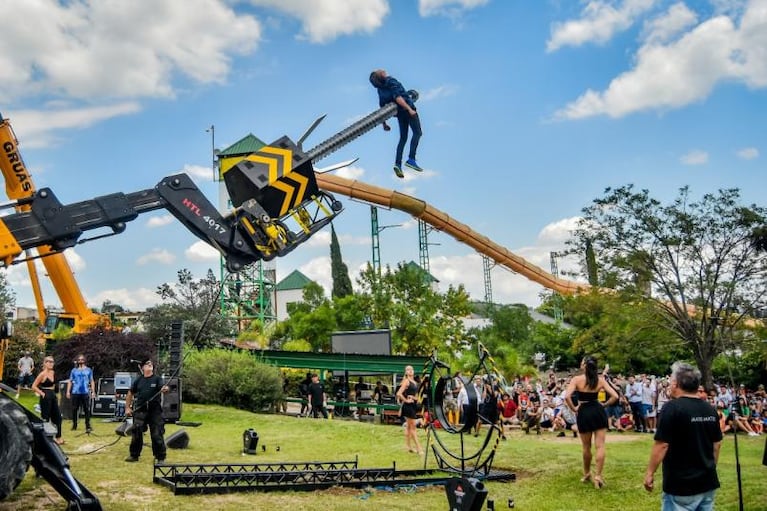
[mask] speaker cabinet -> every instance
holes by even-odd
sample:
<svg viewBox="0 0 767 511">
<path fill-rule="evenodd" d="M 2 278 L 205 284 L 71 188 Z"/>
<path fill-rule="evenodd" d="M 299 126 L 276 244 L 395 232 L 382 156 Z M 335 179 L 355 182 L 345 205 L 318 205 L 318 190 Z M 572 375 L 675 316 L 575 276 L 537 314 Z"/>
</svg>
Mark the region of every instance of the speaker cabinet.
<svg viewBox="0 0 767 511">
<path fill-rule="evenodd" d="M 181 419 L 182 397 L 182 390 L 181 379 L 177 378 L 171 378 L 165 385 L 169 386 L 169 391 L 162 396 L 163 419 L 167 423 L 173 423 Z"/>
<path fill-rule="evenodd" d="M 180 429 L 167 437 L 165 443 L 167 448 L 178 449 L 186 449 L 189 444 L 189 437 L 187 433 L 184 429 Z"/>
<path fill-rule="evenodd" d="M 99 395 L 92 401 L 92 416 L 114 416 L 116 411 L 116 399 L 113 393 L 109 395 Z"/>
</svg>

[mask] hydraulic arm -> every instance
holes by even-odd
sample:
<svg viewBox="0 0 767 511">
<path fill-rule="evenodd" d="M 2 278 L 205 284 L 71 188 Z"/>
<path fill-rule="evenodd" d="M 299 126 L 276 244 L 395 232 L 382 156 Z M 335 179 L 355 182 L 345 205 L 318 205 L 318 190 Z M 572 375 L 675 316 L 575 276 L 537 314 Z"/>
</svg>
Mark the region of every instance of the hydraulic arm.
<svg viewBox="0 0 767 511">
<path fill-rule="evenodd" d="M 6 266 L 20 261 L 19 255 L 32 248 L 42 248 L 55 254 L 86 241 L 123 232 L 127 222 L 134 220 L 139 214 L 159 209 L 166 209 L 197 237 L 214 247 L 222 254 L 230 271 L 237 271 L 251 263 L 285 255 L 326 225 L 342 210 L 342 205 L 329 193 L 319 189 L 312 164 L 355 139 L 396 114 L 396 105 L 388 104 L 334 135 L 307 152 L 303 151 L 301 144 L 318 122 L 296 143 L 285 136 L 243 159 L 224 172 L 224 181 L 234 209 L 222 216 L 185 173 L 163 178 L 154 188 L 128 194 L 119 192 L 68 205 L 62 204 L 51 189 L 45 187 L 34 193 L 28 180 L 32 193 L 14 196 L 16 212 L 2 218 L 0 225 L 0 261 Z M 107 228 L 110 232 L 81 240 L 85 231 Z M 408 91 L 415 101 L 418 96 L 417 91 Z"/>
</svg>

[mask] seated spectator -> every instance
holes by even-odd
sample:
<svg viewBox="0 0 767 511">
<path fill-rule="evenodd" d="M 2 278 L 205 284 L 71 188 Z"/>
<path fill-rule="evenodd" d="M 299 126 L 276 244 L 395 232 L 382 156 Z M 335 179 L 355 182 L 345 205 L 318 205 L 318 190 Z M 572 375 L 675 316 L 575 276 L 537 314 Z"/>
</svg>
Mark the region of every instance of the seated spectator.
<svg viewBox="0 0 767 511">
<path fill-rule="evenodd" d="M 536 433 L 540 435 L 540 430 L 541 408 L 534 402 L 530 402 L 527 407 L 522 422 L 522 427 L 526 434 L 529 434 L 530 427 L 535 427 Z"/>
<path fill-rule="evenodd" d="M 548 397 L 544 397 L 542 401 L 541 410 L 540 427 L 548 430 L 554 432 L 554 419 L 555 415 L 554 410 L 550 405 L 550 401 Z"/>
<path fill-rule="evenodd" d="M 624 408 L 624 412 L 618 420 L 616 427 L 616 431 L 623 432 L 630 431 L 634 430 L 634 424 L 633 415 L 631 411 L 630 407 Z"/>
<path fill-rule="evenodd" d="M 374 389 L 373 394 L 373 400 L 380 405 L 383 404 L 384 396 L 389 394 L 389 390 L 387 386 L 383 384 L 380 380 L 378 380 Z"/>
<path fill-rule="evenodd" d="M 506 425 L 513 426 L 519 426 L 519 421 L 517 417 L 517 406 L 513 399 L 508 395 L 510 394 L 504 392 L 501 397 L 501 400 L 498 405 L 499 409 L 499 416 L 501 432 L 501 438 L 505 440 L 506 439 L 505 430 Z"/>
</svg>

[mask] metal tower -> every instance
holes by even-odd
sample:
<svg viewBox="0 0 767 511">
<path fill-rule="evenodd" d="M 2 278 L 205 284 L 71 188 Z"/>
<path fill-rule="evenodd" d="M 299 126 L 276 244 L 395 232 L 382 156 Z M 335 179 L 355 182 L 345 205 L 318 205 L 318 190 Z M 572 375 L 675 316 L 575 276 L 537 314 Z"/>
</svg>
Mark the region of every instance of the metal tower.
<svg viewBox="0 0 767 511">
<path fill-rule="evenodd" d="M 258 319 L 263 326 L 276 321 L 275 297 L 276 275 L 276 264 L 274 260 L 267 262 L 259 261 L 239 272 L 231 274 L 227 272 L 224 259 L 220 258 L 220 271 L 222 286 L 220 301 L 221 316 L 236 320 L 239 331 L 246 329 L 251 321 Z M 228 211 L 232 206 L 223 178 L 223 173 L 247 156 L 261 149 L 266 144 L 253 135 L 249 134 L 222 151 L 214 151 L 215 178 L 219 183 L 219 210 Z M 208 130 L 213 134 L 214 126 Z"/>
<path fill-rule="evenodd" d="M 482 255 L 483 266 L 484 284 L 485 291 L 484 298 L 485 303 L 489 305 L 493 304 L 491 275 L 491 271 L 493 264 L 490 258 L 486 255 Z"/>
<path fill-rule="evenodd" d="M 552 296 L 553 309 L 554 319 L 558 321 L 563 321 L 562 297 L 557 293 L 553 293 Z M 554 277 L 559 278 L 559 274 L 557 258 L 564 254 L 552 251 L 550 254 L 551 273 Z"/>
<path fill-rule="evenodd" d="M 428 274 L 430 274 L 429 249 L 428 234 L 431 229 L 422 219 L 418 219 L 419 252 L 419 263 L 422 269 Z"/>
<path fill-rule="evenodd" d="M 376 275 L 381 275 L 380 245 L 380 238 L 379 236 L 380 232 L 378 220 L 378 214 L 377 207 L 370 205 L 371 217 L 371 229 L 372 251 L 372 266 Z"/>
</svg>

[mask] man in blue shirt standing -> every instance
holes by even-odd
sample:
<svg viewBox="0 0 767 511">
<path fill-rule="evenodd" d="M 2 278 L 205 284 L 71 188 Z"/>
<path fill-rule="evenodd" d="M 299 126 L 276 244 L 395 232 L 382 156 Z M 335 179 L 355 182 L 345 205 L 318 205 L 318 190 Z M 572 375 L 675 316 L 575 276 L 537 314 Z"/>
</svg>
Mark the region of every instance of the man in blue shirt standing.
<svg viewBox="0 0 767 511">
<path fill-rule="evenodd" d="M 91 417 L 90 398 L 95 395 L 95 389 L 93 372 L 90 368 L 86 366 L 86 361 L 84 355 L 80 354 L 75 359 L 76 366 L 71 370 L 69 380 L 67 384 L 67 398 L 72 400 L 72 419 L 73 421 L 72 430 L 76 430 L 79 416 L 79 409 L 82 407 L 84 411 L 86 430 L 88 434 L 92 432 L 90 421 Z"/>
<path fill-rule="evenodd" d="M 405 178 L 401 168 L 404 148 L 408 137 L 408 126 L 412 132 L 408 158 L 404 164 L 417 171 L 424 170 L 416 163 L 416 155 L 418 144 L 422 135 L 422 131 L 419 117 L 413 101 L 400 82 L 393 77 L 387 75 L 386 70 L 378 69 L 370 73 L 369 81 L 377 90 L 379 98 L 379 106 L 383 107 L 387 104 L 394 102 L 397 106 L 397 117 L 400 133 L 400 137 L 397 147 L 394 171 L 398 177 Z M 384 121 L 383 126 L 387 132 L 390 128 Z"/>
</svg>

